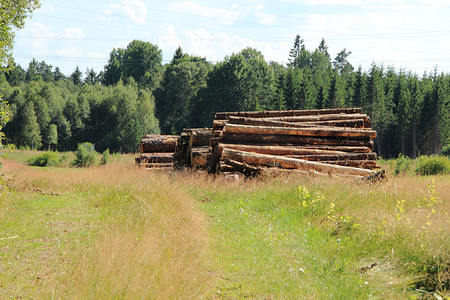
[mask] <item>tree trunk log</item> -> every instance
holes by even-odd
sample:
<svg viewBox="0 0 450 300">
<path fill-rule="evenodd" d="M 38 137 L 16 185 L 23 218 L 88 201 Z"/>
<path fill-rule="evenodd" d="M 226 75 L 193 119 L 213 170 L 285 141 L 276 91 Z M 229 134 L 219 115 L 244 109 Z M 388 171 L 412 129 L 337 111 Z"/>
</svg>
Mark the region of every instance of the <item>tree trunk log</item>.
<svg viewBox="0 0 450 300">
<path fill-rule="evenodd" d="M 189 129 L 190 138 L 189 141 L 189 146 L 191 147 L 206 146 L 210 147 L 210 140 L 212 137 L 212 129 L 208 128 L 205 128 L 201 129 Z"/>
<path fill-rule="evenodd" d="M 174 161 L 173 153 L 142 153 L 140 156 L 140 162 L 143 163 L 173 163 Z"/>
<path fill-rule="evenodd" d="M 141 153 L 154 153 L 171 152 L 175 152 L 176 144 L 177 144 L 178 136 L 168 135 L 156 135 L 150 136 L 149 134 L 147 138 L 147 136 L 141 140 Z"/>
<path fill-rule="evenodd" d="M 376 161 L 377 156 L 375 152 L 371 152 L 373 153 L 352 153 L 348 154 L 348 153 L 343 154 L 331 155 L 324 154 L 318 155 L 286 155 L 289 157 L 311 161 L 328 161 L 349 160 L 365 160 Z"/>
<path fill-rule="evenodd" d="M 224 129 L 224 132 L 236 133 L 251 134 L 281 135 L 305 136 L 318 137 L 347 137 L 360 139 L 367 139 L 376 137 L 376 131 L 372 130 L 350 129 L 345 128 L 327 127 L 305 128 L 276 127 L 244 125 L 227 124 Z"/>
<path fill-rule="evenodd" d="M 223 163 L 224 163 L 224 165 L 233 167 L 235 171 L 236 170 L 242 173 L 247 176 L 249 176 L 260 175 L 260 171 L 261 169 L 262 168 L 249 165 L 248 164 L 236 161 L 235 160 L 225 159 Z M 221 167 L 221 172 L 223 169 L 221 165 Z"/>
<path fill-rule="evenodd" d="M 255 145 L 229 144 L 220 143 L 219 146 L 219 153 L 222 153 L 223 149 L 226 148 L 232 149 L 263 154 L 278 155 L 320 155 L 324 154 L 331 155 L 344 155 L 348 152 L 328 150 L 316 149 L 306 149 L 301 146 L 277 146 Z"/>
<path fill-rule="evenodd" d="M 274 111 L 254 111 L 232 112 L 218 112 L 215 116 L 215 120 L 224 120 L 228 116 L 238 116 L 243 117 L 262 118 L 277 117 L 290 116 L 301 116 L 312 115 L 335 114 L 349 114 L 362 113 L 362 108 L 337 108 L 335 109 L 329 109 L 307 110 L 296 110 Z"/>
<path fill-rule="evenodd" d="M 217 121 L 216 130 L 223 130 L 223 127 L 227 124 L 253 125 L 258 126 L 286 127 L 302 128 L 313 127 L 321 127 L 328 126 L 336 129 L 340 129 L 341 127 L 348 128 L 357 129 L 370 128 L 365 125 L 369 123 L 363 119 L 338 120 L 322 121 L 300 122 L 292 122 L 278 121 L 270 119 L 258 118 L 248 118 L 244 117 L 228 116 L 228 122 L 222 121 Z"/>
<path fill-rule="evenodd" d="M 287 135 L 272 135 L 250 134 L 241 134 L 235 133 L 223 132 L 222 137 L 223 142 L 237 143 L 235 142 L 256 143 L 264 144 L 273 143 L 280 144 L 303 145 L 318 145 L 341 146 L 348 146 L 365 147 L 369 148 L 373 151 L 373 141 L 369 140 L 363 141 L 365 140 L 340 139 L 332 138 L 323 138 L 307 137 Z"/>
<path fill-rule="evenodd" d="M 222 156 L 223 160 L 227 159 L 235 160 L 239 162 L 244 162 L 248 164 L 266 166 L 278 167 L 291 169 L 312 170 L 325 173 L 330 173 L 354 175 L 367 176 L 371 175 L 375 172 L 366 169 L 334 165 L 291 158 L 262 154 L 252 153 L 243 151 L 228 149 L 224 149 Z"/>
<path fill-rule="evenodd" d="M 279 117 L 267 118 L 267 120 L 279 121 L 290 122 L 308 122 L 327 121 L 348 120 L 361 119 L 366 120 L 364 121 L 371 119 L 365 114 L 329 114 L 327 115 L 318 115 L 314 116 L 314 115 L 303 116 L 281 117 Z"/>
<path fill-rule="evenodd" d="M 196 168 L 200 168 L 205 169 L 207 164 L 207 159 L 209 152 L 209 147 L 194 147 L 190 148 L 188 152 L 189 152 L 191 167 Z"/>
<path fill-rule="evenodd" d="M 330 164 L 334 164 L 344 166 L 349 166 L 367 169 L 373 169 L 378 168 L 376 161 L 370 160 L 335 160 L 331 161 L 320 161 L 323 163 Z"/>
<path fill-rule="evenodd" d="M 171 163 L 141 163 L 140 165 L 141 167 L 150 168 L 173 168 L 173 164 Z"/>
</svg>

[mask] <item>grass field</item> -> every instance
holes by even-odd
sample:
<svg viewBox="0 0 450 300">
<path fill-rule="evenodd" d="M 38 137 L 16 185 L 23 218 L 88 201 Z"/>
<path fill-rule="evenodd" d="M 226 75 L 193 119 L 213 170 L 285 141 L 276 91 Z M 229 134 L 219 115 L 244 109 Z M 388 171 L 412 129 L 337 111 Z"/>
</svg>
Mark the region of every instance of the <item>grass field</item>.
<svg viewBox="0 0 450 300">
<path fill-rule="evenodd" d="M 13 150 L 3 161 L 3 188 L 0 204 L 0 298 L 80 298 L 84 299 L 139 298 L 153 298 L 360 299 L 448 298 L 450 254 L 450 176 L 391 176 L 388 181 L 374 184 L 331 178 L 282 177 L 234 181 L 199 173 L 157 173 L 135 168 L 132 156 L 113 160 L 109 165 L 85 169 L 71 168 L 39 168 L 24 165 L 32 153 Z"/>
</svg>

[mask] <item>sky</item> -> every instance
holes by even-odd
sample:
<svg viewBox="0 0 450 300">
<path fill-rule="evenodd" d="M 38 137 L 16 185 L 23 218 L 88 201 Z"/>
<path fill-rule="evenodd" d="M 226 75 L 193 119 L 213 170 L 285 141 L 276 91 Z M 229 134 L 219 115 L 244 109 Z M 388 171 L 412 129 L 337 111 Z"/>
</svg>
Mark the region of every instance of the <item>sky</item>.
<svg viewBox="0 0 450 300">
<path fill-rule="evenodd" d="M 33 58 L 59 68 L 68 76 L 78 66 L 82 72 L 92 68 L 97 72 L 102 71 L 107 62 L 111 51 L 115 48 L 125 48 L 134 39 L 146 41 L 158 46 L 162 50 L 164 64 L 170 62 L 177 47 L 181 46 L 185 53 L 203 57 L 215 63 L 247 47 L 251 47 L 261 51 L 266 60 L 286 64 L 297 33 L 301 36 L 307 49 L 314 51 L 324 37 L 332 59 L 344 48 L 352 52 L 348 59 L 355 68 L 362 66 L 363 70 L 368 70 L 372 63 L 422 75 L 426 72 L 431 73 L 436 67 L 439 72 L 450 73 L 450 0 L 239 0 L 203 1 L 137 0 L 41 0 L 41 8 L 36 10 L 23 29 L 17 31 L 13 55 L 16 62 L 26 69 Z"/>
</svg>

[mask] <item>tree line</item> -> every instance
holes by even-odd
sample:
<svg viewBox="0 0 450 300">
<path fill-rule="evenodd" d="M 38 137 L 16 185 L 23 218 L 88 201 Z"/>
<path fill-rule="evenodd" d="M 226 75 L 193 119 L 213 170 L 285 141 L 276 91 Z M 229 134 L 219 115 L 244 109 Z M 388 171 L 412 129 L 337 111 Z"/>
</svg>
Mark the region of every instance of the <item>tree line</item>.
<svg viewBox="0 0 450 300">
<path fill-rule="evenodd" d="M 314 51 L 308 50 L 302 38 L 298 34 L 289 53 L 289 62 L 286 66 L 275 62 L 267 62 L 261 52 L 249 47 L 231 55 L 216 63 L 212 63 L 203 58 L 186 54 L 179 46 L 169 64 L 162 65 L 162 51 L 152 43 L 135 40 L 125 48 L 113 49 L 104 70 L 97 74 L 93 69 L 87 69 L 84 74 L 77 68 L 68 77 L 61 73 L 60 69 L 33 59 L 26 70 L 18 65 L 11 66 L 11 71 L 0 74 L 0 87 L 10 106 L 10 120 L 5 127 L 7 142 L 36 149 L 47 148 L 62 150 L 74 150 L 80 142 L 94 143 L 100 152 L 108 148 L 112 151 L 134 152 L 143 134 L 179 134 L 182 129 L 188 127 L 211 127 L 215 112 L 224 111 L 301 109 L 312 109 L 346 107 L 360 107 L 371 117 L 372 126 L 378 133 L 374 148 L 382 157 L 396 157 L 400 154 L 415 157 L 420 154 L 437 154 L 442 147 L 450 143 L 450 74 L 438 73 L 437 69 L 419 76 L 414 73 L 374 64 L 366 72 L 360 67 L 355 70 L 348 60 L 351 52 L 344 49 L 332 59 L 324 38 Z"/>
</svg>

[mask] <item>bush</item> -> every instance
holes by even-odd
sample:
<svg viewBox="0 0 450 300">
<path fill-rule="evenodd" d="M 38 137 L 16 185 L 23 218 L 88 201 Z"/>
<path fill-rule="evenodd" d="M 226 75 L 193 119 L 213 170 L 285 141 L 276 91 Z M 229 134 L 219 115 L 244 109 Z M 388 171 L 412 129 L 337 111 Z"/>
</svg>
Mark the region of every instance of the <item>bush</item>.
<svg viewBox="0 0 450 300">
<path fill-rule="evenodd" d="M 440 155 L 450 157 L 450 144 L 449 144 L 444 147 L 442 149 L 440 153 Z"/>
<path fill-rule="evenodd" d="M 76 158 L 75 159 L 73 163 L 73 166 L 80 167 L 88 167 L 93 166 L 96 164 L 97 158 L 98 153 L 94 150 L 94 146 L 90 143 L 81 143 L 83 144 L 79 144 L 75 153 Z"/>
<path fill-rule="evenodd" d="M 59 165 L 60 161 L 59 157 L 57 153 L 49 151 L 50 152 L 45 152 L 41 154 L 35 156 L 29 159 L 29 164 L 33 166 L 45 167 L 48 166 L 55 166 Z"/>
<path fill-rule="evenodd" d="M 418 165 L 415 172 L 420 175 L 431 175 L 446 174 L 450 174 L 450 158 L 443 156 L 421 156 L 418 160 Z"/>
<path fill-rule="evenodd" d="M 101 160 L 100 163 L 102 165 L 106 165 L 110 160 L 110 155 L 109 148 L 105 150 L 102 154 Z"/>
<path fill-rule="evenodd" d="M 410 170 L 413 163 L 413 160 L 406 156 L 400 154 L 398 158 L 396 160 L 395 158 L 394 175 L 409 173 L 407 172 Z"/>
</svg>

